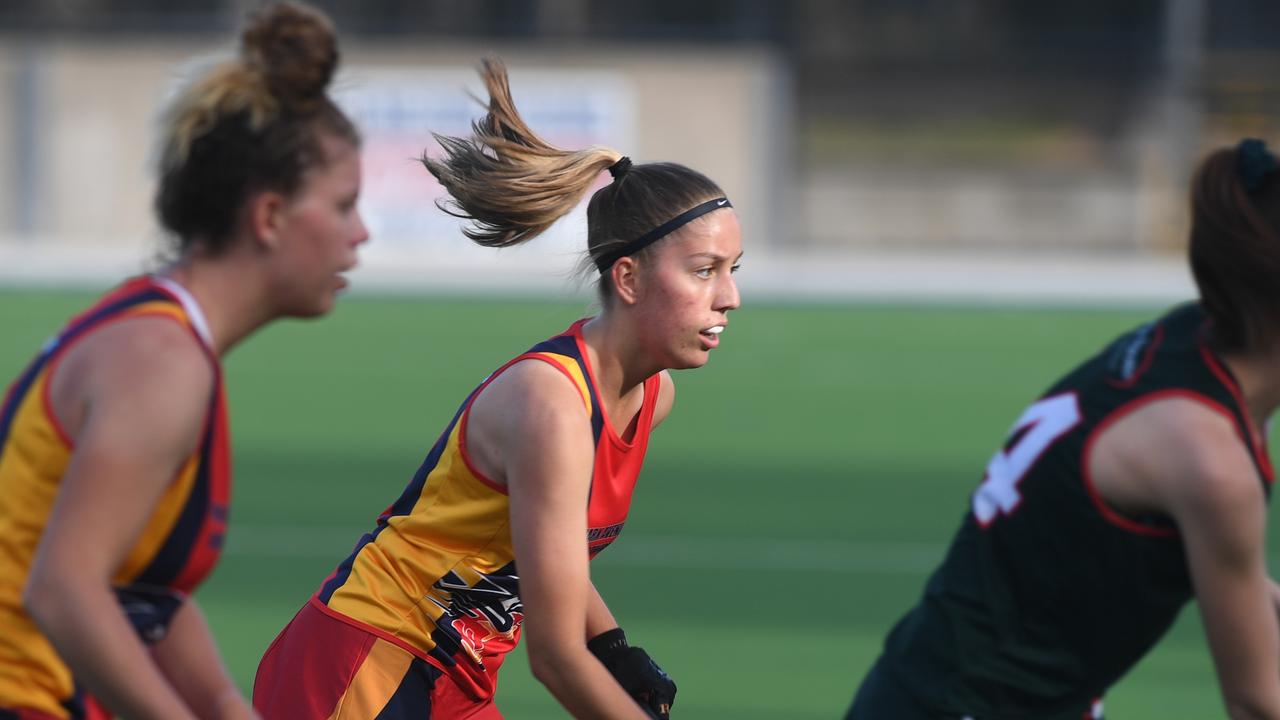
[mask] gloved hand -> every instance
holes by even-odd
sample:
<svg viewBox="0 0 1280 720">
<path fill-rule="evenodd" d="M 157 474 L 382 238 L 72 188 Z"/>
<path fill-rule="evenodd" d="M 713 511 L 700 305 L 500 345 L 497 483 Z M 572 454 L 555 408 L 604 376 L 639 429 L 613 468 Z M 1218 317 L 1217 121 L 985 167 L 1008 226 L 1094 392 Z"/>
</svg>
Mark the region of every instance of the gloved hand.
<svg viewBox="0 0 1280 720">
<path fill-rule="evenodd" d="M 586 645 L 624 689 L 629 694 L 654 717 L 660 720 L 668 720 L 670 711 L 677 689 L 675 683 L 649 656 L 641 647 L 628 645 L 624 632 L 618 627 L 590 639 Z"/>
</svg>

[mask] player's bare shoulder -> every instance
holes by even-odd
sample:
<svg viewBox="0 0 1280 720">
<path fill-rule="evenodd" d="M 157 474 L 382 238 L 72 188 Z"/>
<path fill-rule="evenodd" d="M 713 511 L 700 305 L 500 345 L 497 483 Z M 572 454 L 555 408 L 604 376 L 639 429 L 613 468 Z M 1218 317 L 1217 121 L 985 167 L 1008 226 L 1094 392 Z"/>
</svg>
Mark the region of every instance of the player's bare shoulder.
<svg viewBox="0 0 1280 720">
<path fill-rule="evenodd" d="M 185 422 L 201 420 L 216 378 L 215 364 L 197 336 L 186 325 L 164 316 L 138 316 L 123 319 L 96 329 L 67 350 L 56 366 L 51 380 L 50 397 L 57 415 L 73 436 L 89 406 L 103 407 L 128 404 L 161 417 Z"/>
<path fill-rule="evenodd" d="M 192 387 L 196 394 L 206 395 L 214 382 L 215 370 L 207 350 L 189 327 L 167 316 L 140 316 L 123 319 L 98 330 L 83 340 L 82 348 L 103 381 L 145 381 L 149 384 Z"/>
<path fill-rule="evenodd" d="M 472 406 L 471 413 L 473 417 L 488 413 L 491 408 L 500 410 L 501 415 L 531 422 L 567 412 L 574 417 L 580 415 L 585 421 L 589 415 L 582 391 L 566 373 L 549 363 L 535 358 L 526 358 L 512 364 L 495 377 L 481 390 Z"/>
<path fill-rule="evenodd" d="M 570 377 L 549 363 L 533 358 L 526 358 L 510 365 L 485 384 L 471 403 L 464 418 L 465 450 L 478 468 L 496 482 L 503 483 L 509 456 L 518 454 L 514 448 L 567 442 L 579 444 L 584 452 L 590 453 L 592 435 L 589 411 L 581 391 Z"/>
<path fill-rule="evenodd" d="M 1087 460 L 1091 476 L 1099 492 L 1113 504 L 1136 509 L 1170 512 L 1187 497 L 1225 492 L 1258 493 L 1260 488 L 1248 449 L 1230 413 L 1224 408 L 1209 401 L 1190 396 L 1176 395 L 1152 401 L 1115 422 L 1098 435 Z"/>
</svg>

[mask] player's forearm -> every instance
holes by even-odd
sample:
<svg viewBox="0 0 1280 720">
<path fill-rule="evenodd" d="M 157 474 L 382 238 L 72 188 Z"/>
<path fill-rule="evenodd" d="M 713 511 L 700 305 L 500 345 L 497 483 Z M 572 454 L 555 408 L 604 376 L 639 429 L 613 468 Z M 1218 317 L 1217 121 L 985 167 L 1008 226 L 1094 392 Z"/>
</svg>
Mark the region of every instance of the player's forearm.
<svg viewBox="0 0 1280 720">
<path fill-rule="evenodd" d="M 589 592 L 586 612 L 585 635 L 584 641 L 590 639 L 619 626 L 619 624 L 611 612 L 592 582 Z"/>
<path fill-rule="evenodd" d="M 1280 720 L 1280 693 L 1274 692 L 1262 692 L 1258 693 L 1237 693 L 1225 697 L 1227 711 L 1231 720 Z"/>
<path fill-rule="evenodd" d="M 64 574 L 33 574 L 23 595 L 26 608 L 78 679 L 97 698 L 117 715 L 135 720 L 197 720 L 155 666 L 108 587 Z"/>
<path fill-rule="evenodd" d="M 215 707 L 215 717 L 219 720 L 258 720 L 260 717 L 246 698 L 240 693 L 238 688 L 233 686 L 224 691 L 224 693 L 218 700 Z"/>
<path fill-rule="evenodd" d="M 566 648 L 547 650 L 537 650 L 531 645 L 529 649 L 529 661 L 532 672 L 570 713 L 574 718 L 610 720 L 647 720 L 650 716 L 631 698 L 595 658 L 583 648 Z"/>
<path fill-rule="evenodd" d="M 170 682 L 186 703 L 204 720 L 225 720 L 257 717 L 231 678 L 222 661 L 211 631 L 199 607 L 193 599 L 187 599 L 173 616 L 166 636 L 150 648 L 151 654 Z"/>
</svg>

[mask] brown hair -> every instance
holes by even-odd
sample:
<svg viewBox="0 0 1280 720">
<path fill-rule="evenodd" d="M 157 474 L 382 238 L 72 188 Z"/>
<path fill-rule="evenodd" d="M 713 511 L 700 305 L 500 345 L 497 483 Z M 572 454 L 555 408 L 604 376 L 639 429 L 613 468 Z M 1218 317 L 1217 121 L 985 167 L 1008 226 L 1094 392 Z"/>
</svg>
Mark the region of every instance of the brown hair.
<svg viewBox="0 0 1280 720">
<path fill-rule="evenodd" d="M 254 192 L 271 189 L 289 196 L 300 188 L 305 172 L 327 162 L 319 139 L 326 133 L 359 144 L 358 130 L 325 93 L 339 59 L 334 29 L 327 17 L 315 9 L 288 2 L 268 6 L 251 16 L 241 36 L 240 58 L 215 68 L 184 92 L 170 107 L 165 118 L 165 138 L 159 164 L 160 183 L 154 204 L 161 223 L 177 236 L 180 251 L 198 242 L 215 255 L 227 248 L 242 203 Z"/>
<path fill-rule="evenodd" d="M 576 206 L 601 172 L 622 159 L 620 152 L 603 146 L 574 151 L 560 150 L 541 139 L 521 118 L 511 98 L 506 69 L 499 59 L 491 57 L 483 59 L 480 70 L 489 95 L 488 114 L 472 124 L 473 136 L 465 139 L 435 134 L 445 153 L 440 161 L 423 155 L 422 162 L 447 190 L 453 202 L 439 204 L 445 212 L 472 222 L 463 232 L 476 243 L 490 247 L 507 247 L 535 238 Z M 702 174 L 676 163 L 652 163 L 633 165 L 593 195 L 587 207 L 588 248 L 583 267 L 594 267 L 595 261 L 694 206 L 724 194 L 716 184 Z M 607 299 L 610 287 L 606 274 L 600 281 L 601 296 Z"/>
<path fill-rule="evenodd" d="M 1191 191 L 1192 220 L 1189 245 L 1190 264 L 1205 309 L 1212 320 L 1213 341 L 1219 349 L 1227 351 L 1254 350 L 1274 341 L 1280 332 L 1280 174 L 1272 171 L 1248 192 L 1241 181 L 1239 149 L 1223 148 L 1209 155 L 1200 166 L 1193 179 Z"/>
</svg>

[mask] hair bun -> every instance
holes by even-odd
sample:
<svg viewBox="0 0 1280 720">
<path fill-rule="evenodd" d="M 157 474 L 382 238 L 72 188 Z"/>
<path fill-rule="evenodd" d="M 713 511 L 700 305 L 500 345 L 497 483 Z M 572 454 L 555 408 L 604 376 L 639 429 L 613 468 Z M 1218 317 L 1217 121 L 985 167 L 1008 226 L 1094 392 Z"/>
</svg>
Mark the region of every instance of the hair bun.
<svg viewBox="0 0 1280 720">
<path fill-rule="evenodd" d="M 1261 187 L 1269 175 L 1278 169 L 1277 158 L 1268 150 L 1264 141 L 1254 138 L 1246 138 L 1237 145 L 1237 172 L 1242 185 L 1246 191 L 1252 193 Z"/>
<path fill-rule="evenodd" d="M 271 5 L 255 13 L 250 19 L 242 35 L 242 58 L 247 68 L 261 76 L 270 92 L 290 109 L 304 112 L 318 100 L 322 98 L 336 68 L 339 57 L 334 29 L 326 17 L 317 11 L 301 5 L 286 2 Z"/>
</svg>

